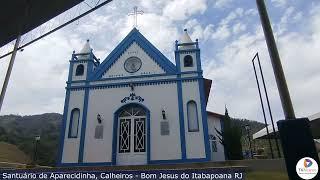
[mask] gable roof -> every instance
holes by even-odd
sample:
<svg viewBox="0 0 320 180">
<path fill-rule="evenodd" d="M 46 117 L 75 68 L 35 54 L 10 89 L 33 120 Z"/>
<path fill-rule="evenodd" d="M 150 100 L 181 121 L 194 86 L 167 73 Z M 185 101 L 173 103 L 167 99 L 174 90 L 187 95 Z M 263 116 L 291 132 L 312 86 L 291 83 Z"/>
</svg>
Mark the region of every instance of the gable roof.
<svg viewBox="0 0 320 180">
<path fill-rule="evenodd" d="M 219 118 L 224 118 L 224 115 L 218 113 L 212 112 L 207 110 L 208 117 L 209 116 L 213 116 Z"/>
<path fill-rule="evenodd" d="M 206 105 L 207 105 L 211 89 L 212 81 L 212 80 L 204 78 L 204 87 L 205 95 Z"/>
<path fill-rule="evenodd" d="M 136 42 L 153 60 L 167 73 L 175 73 L 176 71 L 176 66 L 168 59 L 153 45 L 135 28 L 134 27 L 131 31 L 119 44 L 106 58 L 98 67 L 95 72 L 90 79 L 98 79 L 102 77 L 105 71 L 107 71 L 117 60 L 133 42 Z"/>
</svg>

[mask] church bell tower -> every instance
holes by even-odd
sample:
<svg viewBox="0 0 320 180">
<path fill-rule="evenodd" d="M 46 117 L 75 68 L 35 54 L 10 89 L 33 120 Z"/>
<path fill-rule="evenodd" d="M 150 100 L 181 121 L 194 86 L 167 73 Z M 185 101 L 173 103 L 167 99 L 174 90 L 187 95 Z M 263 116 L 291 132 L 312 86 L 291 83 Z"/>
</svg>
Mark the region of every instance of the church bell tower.
<svg viewBox="0 0 320 180">
<path fill-rule="evenodd" d="M 198 39 L 196 39 L 196 42 L 193 42 L 190 37 L 187 31 L 187 29 L 184 29 L 184 32 L 182 36 L 179 41 L 176 41 L 176 43 L 175 56 L 177 69 L 179 73 L 192 72 L 200 72 L 201 70 L 200 54 L 200 50 L 198 44 Z"/>
<path fill-rule="evenodd" d="M 91 74 L 100 63 L 93 53 L 89 43 L 89 39 L 87 41 L 80 52 L 81 53 L 77 53 L 73 52 L 72 57 L 70 61 L 70 65 L 69 74 L 68 80 L 69 82 L 74 81 L 89 80 Z"/>
</svg>

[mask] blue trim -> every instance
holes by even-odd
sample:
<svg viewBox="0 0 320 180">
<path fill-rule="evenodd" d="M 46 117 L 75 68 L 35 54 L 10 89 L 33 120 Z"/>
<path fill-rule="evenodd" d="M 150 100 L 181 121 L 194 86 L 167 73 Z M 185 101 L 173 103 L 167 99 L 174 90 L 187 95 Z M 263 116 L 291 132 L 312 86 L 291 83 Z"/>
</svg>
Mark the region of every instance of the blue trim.
<svg viewBox="0 0 320 180">
<path fill-rule="evenodd" d="M 79 60 L 76 59 L 68 61 L 71 63 L 71 62 L 74 63 L 87 63 L 89 61 L 94 61 L 91 59 L 83 59 Z M 89 55 L 89 54 L 88 53 L 88 55 Z"/>
<path fill-rule="evenodd" d="M 199 132 L 199 124 L 198 111 L 198 107 L 197 103 L 193 100 L 191 100 L 187 102 L 187 107 L 186 105 L 187 109 L 187 114 L 188 128 L 188 132 Z M 190 130 L 190 124 L 189 109 L 189 103 L 194 103 L 195 105 L 196 110 L 196 114 L 197 120 L 196 118 L 197 124 L 197 129 L 193 130 Z"/>
<path fill-rule="evenodd" d="M 151 156 L 150 151 L 151 153 L 150 138 L 150 113 L 149 109 L 142 104 L 138 103 L 129 103 L 120 107 L 114 112 L 113 131 L 112 151 L 112 165 L 116 165 L 117 163 L 117 154 L 118 146 L 117 148 L 118 132 L 118 116 L 122 109 L 128 106 L 135 105 L 141 107 L 146 111 L 147 115 L 146 121 L 147 127 L 147 149 L 147 164 L 150 164 L 150 160 Z"/>
<path fill-rule="evenodd" d="M 136 85 L 148 85 L 166 83 L 179 81 L 183 81 L 196 80 L 201 79 L 197 76 L 194 77 L 180 78 L 162 79 L 156 80 L 135 81 L 130 81 Z M 67 87 L 67 89 L 71 89 L 88 88 L 101 88 L 106 87 L 123 86 L 128 86 L 129 82 L 119 82 L 121 83 L 116 83 L 98 84 L 88 85 L 88 83 L 85 84 L 87 85 L 71 86 Z"/>
<path fill-rule="evenodd" d="M 178 48 L 180 46 L 186 46 L 195 45 L 198 43 L 196 42 L 191 42 L 189 43 L 179 43 L 177 44 Z"/>
<path fill-rule="evenodd" d="M 180 56 L 179 51 L 176 50 L 175 53 L 175 59 L 177 71 L 180 75 L 181 72 L 181 67 L 180 60 Z"/>
<path fill-rule="evenodd" d="M 80 116 L 80 110 L 79 108 L 76 108 L 72 109 L 70 117 L 68 134 L 68 138 L 77 138 L 78 136 L 78 132 L 79 124 L 80 120 L 79 122 Z M 71 132 L 73 124 L 73 115 L 75 111 L 79 111 L 79 116 L 77 121 L 78 121 L 77 127 L 77 131 L 76 136 L 72 136 Z"/>
<path fill-rule="evenodd" d="M 176 41 L 176 46 L 175 57 L 177 72 L 178 72 L 177 79 L 181 79 L 177 81 L 177 87 L 178 101 L 179 115 L 180 133 L 180 142 L 181 154 L 181 158 L 182 160 L 186 160 L 186 142 L 185 133 L 184 116 L 183 103 L 182 88 L 181 73 L 180 54 L 178 50 L 178 41 Z"/>
<path fill-rule="evenodd" d="M 118 111 L 119 111 L 121 107 L 120 106 L 119 110 L 115 112 L 114 115 L 113 127 L 113 131 L 112 148 L 112 152 L 111 156 L 112 160 L 112 165 L 116 165 L 117 155 L 117 149 L 118 129 L 117 131 L 118 125 L 118 119 L 119 113 Z"/>
<path fill-rule="evenodd" d="M 173 164 L 188 163 L 204 162 L 208 161 L 207 160 L 206 158 L 193 158 L 189 159 L 181 159 L 165 160 L 154 160 L 150 161 L 150 164 Z"/>
<path fill-rule="evenodd" d="M 84 99 L 83 110 L 82 120 L 81 127 L 80 144 L 79 147 L 79 155 L 78 162 L 81 163 L 83 162 L 84 152 L 85 139 L 87 120 L 87 112 L 88 106 L 89 92 L 89 88 L 86 88 L 85 91 Z"/>
<path fill-rule="evenodd" d="M 176 60 L 177 68 L 178 73 L 182 73 L 180 74 L 191 72 L 198 72 L 199 74 L 202 73 L 201 63 L 200 56 L 200 49 L 191 49 L 189 50 L 181 50 L 175 51 Z M 192 56 L 191 55 L 191 54 L 195 54 L 195 61 L 193 58 L 193 66 L 191 67 L 185 67 L 184 65 L 184 58 L 188 55 Z M 183 67 L 186 68 L 194 68 L 197 70 L 195 71 L 185 71 L 181 72 L 181 63 L 183 63 Z M 180 56 L 180 54 L 188 54 L 184 56 L 182 60 L 183 62 L 179 62 L 181 61 Z M 196 61 L 197 67 L 194 66 L 194 64 Z"/>
<path fill-rule="evenodd" d="M 198 74 L 204 72 L 202 71 L 186 71 L 188 72 L 184 72 L 169 74 L 165 74 L 167 73 L 161 74 L 155 74 L 141 75 L 129 76 L 119 77 L 107 78 L 103 78 L 91 81 L 87 80 L 81 80 L 69 81 L 65 82 L 68 84 L 75 83 L 94 82 L 104 81 L 119 80 L 127 79 L 138 78 L 144 78 L 153 77 L 166 76 L 170 76 L 184 74 Z"/>
<path fill-rule="evenodd" d="M 97 69 L 95 73 L 92 75 L 90 79 L 92 80 L 101 78 L 105 72 L 106 71 L 110 68 L 124 51 L 134 42 L 136 42 L 151 58 L 155 60 L 156 63 L 160 65 L 161 68 L 168 73 L 175 73 L 175 65 L 169 60 L 156 48 L 135 28 L 120 42 L 120 43 L 108 56 L 101 64 Z"/>
<path fill-rule="evenodd" d="M 74 67 L 73 69 L 74 63 L 75 62 L 70 62 L 69 70 L 68 79 L 69 82 L 72 81 L 73 71 Z"/>
<path fill-rule="evenodd" d="M 200 79 L 199 80 L 199 88 L 200 96 L 201 108 L 202 118 L 203 130 L 204 142 L 206 154 L 206 158 L 208 161 L 211 160 L 210 145 L 209 139 L 208 124 L 206 108 L 205 92 L 204 87 L 204 79 L 202 78 Z"/>
<path fill-rule="evenodd" d="M 180 79 L 177 83 L 178 102 L 179 114 L 180 130 L 181 152 L 181 159 L 184 160 L 186 159 L 186 144 L 185 133 L 184 116 L 183 104 L 182 89 L 182 83 Z"/>
<path fill-rule="evenodd" d="M 91 75 L 93 71 L 93 65 L 94 63 L 92 50 L 91 48 L 91 52 L 89 56 L 89 60 L 87 64 L 87 73 L 86 80 L 89 80 L 89 78 Z"/>
<path fill-rule="evenodd" d="M 198 51 L 196 51 L 196 55 L 197 67 L 197 71 L 201 71 L 202 70 L 200 56 L 200 50 Z"/>
<path fill-rule="evenodd" d="M 66 95 L 65 99 L 64 108 L 63 119 L 61 128 L 60 133 L 60 141 L 58 153 L 58 159 L 57 163 L 58 165 L 62 163 L 63 149 L 64 147 L 65 133 L 67 121 L 68 110 L 70 95 L 70 90 L 66 90 Z"/>
<path fill-rule="evenodd" d="M 70 90 L 66 89 L 66 92 L 64 106 L 63 119 L 61 128 L 60 133 L 60 140 L 58 154 L 58 159 L 57 163 L 58 165 L 62 163 L 62 159 L 64 146 L 65 135 L 67 120 L 68 111 L 70 96 Z M 73 63 L 70 63 L 69 68 L 68 81 L 70 81 L 72 80 L 73 68 Z M 74 54 L 73 53 L 71 59 L 75 58 L 74 57 Z M 67 87 L 71 86 L 67 84 Z"/>
<path fill-rule="evenodd" d="M 182 49 L 177 50 L 182 54 L 189 53 L 191 53 L 195 51 L 200 51 L 200 49 L 186 49 L 184 50 Z"/>
<path fill-rule="evenodd" d="M 110 162 L 88 162 L 86 163 L 63 163 L 59 164 L 59 167 L 75 167 L 90 166 L 110 166 L 113 164 Z"/>
<path fill-rule="evenodd" d="M 205 158 L 194 158 L 192 159 L 187 159 L 183 160 L 181 159 L 163 160 L 151 160 L 147 163 L 150 164 L 173 164 L 190 163 L 205 162 L 208 160 Z M 74 167 L 97 166 L 111 166 L 116 165 L 112 162 L 88 162 L 86 163 L 62 163 L 58 165 L 61 167 Z"/>
</svg>

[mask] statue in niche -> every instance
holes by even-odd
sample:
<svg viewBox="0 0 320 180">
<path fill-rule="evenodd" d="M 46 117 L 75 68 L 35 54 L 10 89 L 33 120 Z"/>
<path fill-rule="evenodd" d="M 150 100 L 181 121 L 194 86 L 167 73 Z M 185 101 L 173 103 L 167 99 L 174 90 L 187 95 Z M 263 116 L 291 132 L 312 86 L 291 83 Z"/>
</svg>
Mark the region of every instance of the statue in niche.
<svg viewBox="0 0 320 180">
<path fill-rule="evenodd" d="M 98 124 L 95 129 L 95 139 L 103 139 L 103 127 L 102 120 L 103 120 L 100 114 L 98 114 L 97 117 Z"/>
</svg>

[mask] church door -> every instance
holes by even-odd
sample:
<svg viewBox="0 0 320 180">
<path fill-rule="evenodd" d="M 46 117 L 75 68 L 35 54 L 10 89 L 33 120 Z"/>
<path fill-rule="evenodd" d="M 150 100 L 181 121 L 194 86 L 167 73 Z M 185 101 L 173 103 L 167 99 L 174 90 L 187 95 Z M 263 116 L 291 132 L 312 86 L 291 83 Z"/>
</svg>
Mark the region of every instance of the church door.
<svg viewBox="0 0 320 180">
<path fill-rule="evenodd" d="M 142 107 L 135 105 L 125 107 L 122 111 L 120 111 L 118 123 L 118 139 L 117 148 L 118 146 L 117 155 L 117 165 L 130 165 L 147 164 L 146 143 L 146 112 Z"/>
</svg>

